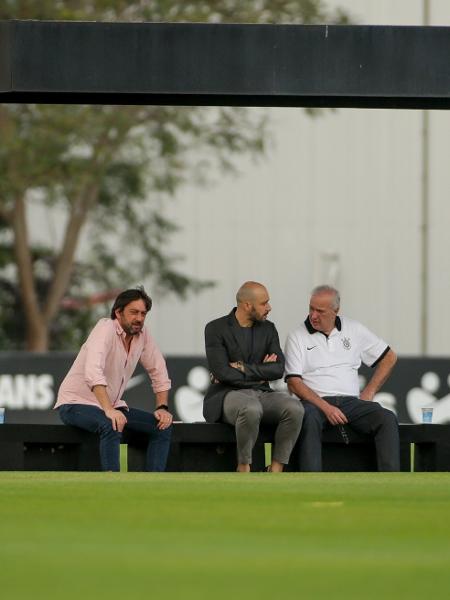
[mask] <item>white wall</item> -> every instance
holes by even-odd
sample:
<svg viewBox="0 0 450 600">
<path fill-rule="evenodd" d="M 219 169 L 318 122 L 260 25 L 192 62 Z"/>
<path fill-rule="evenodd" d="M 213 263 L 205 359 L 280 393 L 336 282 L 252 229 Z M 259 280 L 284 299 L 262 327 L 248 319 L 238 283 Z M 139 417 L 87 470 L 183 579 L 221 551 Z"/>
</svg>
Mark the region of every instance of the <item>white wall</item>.
<svg viewBox="0 0 450 600">
<path fill-rule="evenodd" d="M 382 336 L 401 354 L 418 354 L 420 350 L 420 210 L 421 188 L 421 111 L 353 110 L 323 111 L 322 116 L 311 120 L 301 109 L 274 109 L 270 110 L 274 133 L 274 146 L 265 161 L 256 166 L 250 163 L 240 166 L 244 174 L 238 179 L 223 178 L 215 188 L 207 190 L 184 189 L 166 210 L 184 229 L 174 240 L 172 252 L 186 255 L 185 267 L 191 275 L 217 281 L 217 286 L 184 303 L 168 298 L 157 298 L 150 325 L 165 352 L 172 354 L 203 354 L 203 329 L 206 322 L 229 311 L 233 305 L 236 290 L 245 279 L 257 279 L 268 286 L 273 306 L 272 319 L 277 323 L 281 339 L 306 316 L 309 290 L 316 284 L 330 280 L 341 288 L 343 312 L 362 320 Z M 430 354 L 449 354 L 450 311 L 445 308 L 450 302 L 450 244 L 446 234 L 450 208 L 447 198 L 450 188 L 448 160 L 450 114 L 444 111 L 430 113 L 431 148 L 430 197 L 431 214 L 429 344 Z M 361 24 L 421 25 L 422 0 L 337 1 L 331 3 L 346 7 Z M 450 21 L 450 2 L 431 0 L 431 23 L 448 25 Z"/>
</svg>

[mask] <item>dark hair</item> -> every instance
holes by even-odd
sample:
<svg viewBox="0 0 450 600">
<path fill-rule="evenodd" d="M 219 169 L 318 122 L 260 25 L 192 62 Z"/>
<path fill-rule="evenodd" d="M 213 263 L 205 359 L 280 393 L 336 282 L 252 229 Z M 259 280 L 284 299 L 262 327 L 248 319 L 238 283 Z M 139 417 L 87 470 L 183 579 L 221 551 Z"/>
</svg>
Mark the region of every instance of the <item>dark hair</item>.
<svg viewBox="0 0 450 600">
<path fill-rule="evenodd" d="M 117 297 L 112 308 L 111 313 L 111 319 L 116 319 L 115 313 L 117 309 L 122 312 L 127 305 L 132 302 L 138 300 L 143 300 L 145 304 L 147 312 L 151 311 L 152 304 L 152 300 L 145 291 L 144 286 L 139 286 L 139 287 L 131 289 L 126 290 L 120 293 Z"/>
</svg>

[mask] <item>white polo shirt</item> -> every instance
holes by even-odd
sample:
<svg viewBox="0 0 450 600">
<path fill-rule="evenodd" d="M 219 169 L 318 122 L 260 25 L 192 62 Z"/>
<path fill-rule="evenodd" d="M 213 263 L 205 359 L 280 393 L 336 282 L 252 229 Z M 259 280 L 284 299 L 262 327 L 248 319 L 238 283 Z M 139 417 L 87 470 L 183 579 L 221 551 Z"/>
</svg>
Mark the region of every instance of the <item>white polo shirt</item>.
<svg viewBox="0 0 450 600">
<path fill-rule="evenodd" d="M 328 336 L 314 329 L 308 318 L 299 328 L 289 334 L 285 348 L 285 379 L 296 376 L 301 377 L 304 383 L 320 396 L 349 396 L 360 397 L 358 371 L 362 362 L 367 365 L 373 367 L 382 359 L 389 350 L 389 346 L 359 322 L 346 317 L 337 317 L 334 329 Z"/>
</svg>

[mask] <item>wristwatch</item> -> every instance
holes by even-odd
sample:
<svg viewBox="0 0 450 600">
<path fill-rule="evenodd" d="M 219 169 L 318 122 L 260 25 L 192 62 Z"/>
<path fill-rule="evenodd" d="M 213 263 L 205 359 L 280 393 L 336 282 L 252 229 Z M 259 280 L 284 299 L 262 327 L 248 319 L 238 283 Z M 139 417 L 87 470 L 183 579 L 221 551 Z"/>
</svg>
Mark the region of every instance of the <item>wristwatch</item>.
<svg viewBox="0 0 450 600">
<path fill-rule="evenodd" d="M 164 410 L 168 411 L 169 409 L 168 405 L 164 404 L 162 404 L 158 406 L 155 409 L 155 411 L 160 410 Z"/>
</svg>

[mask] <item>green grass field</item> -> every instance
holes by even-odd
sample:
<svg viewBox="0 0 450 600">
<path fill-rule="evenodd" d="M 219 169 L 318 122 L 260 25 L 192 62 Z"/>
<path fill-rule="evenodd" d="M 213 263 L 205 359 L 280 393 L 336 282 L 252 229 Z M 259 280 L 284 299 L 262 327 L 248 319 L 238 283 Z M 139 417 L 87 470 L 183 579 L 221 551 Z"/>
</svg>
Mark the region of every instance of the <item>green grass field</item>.
<svg viewBox="0 0 450 600">
<path fill-rule="evenodd" d="M 360 599 L 450 597 L 450 474 L 278 474 L 257 473 L 253 474 L 11 473 L 0 473 L 0 591 L 4 599 L 151 599 L 279 599 L 295 598 Z"/>
</svg>

